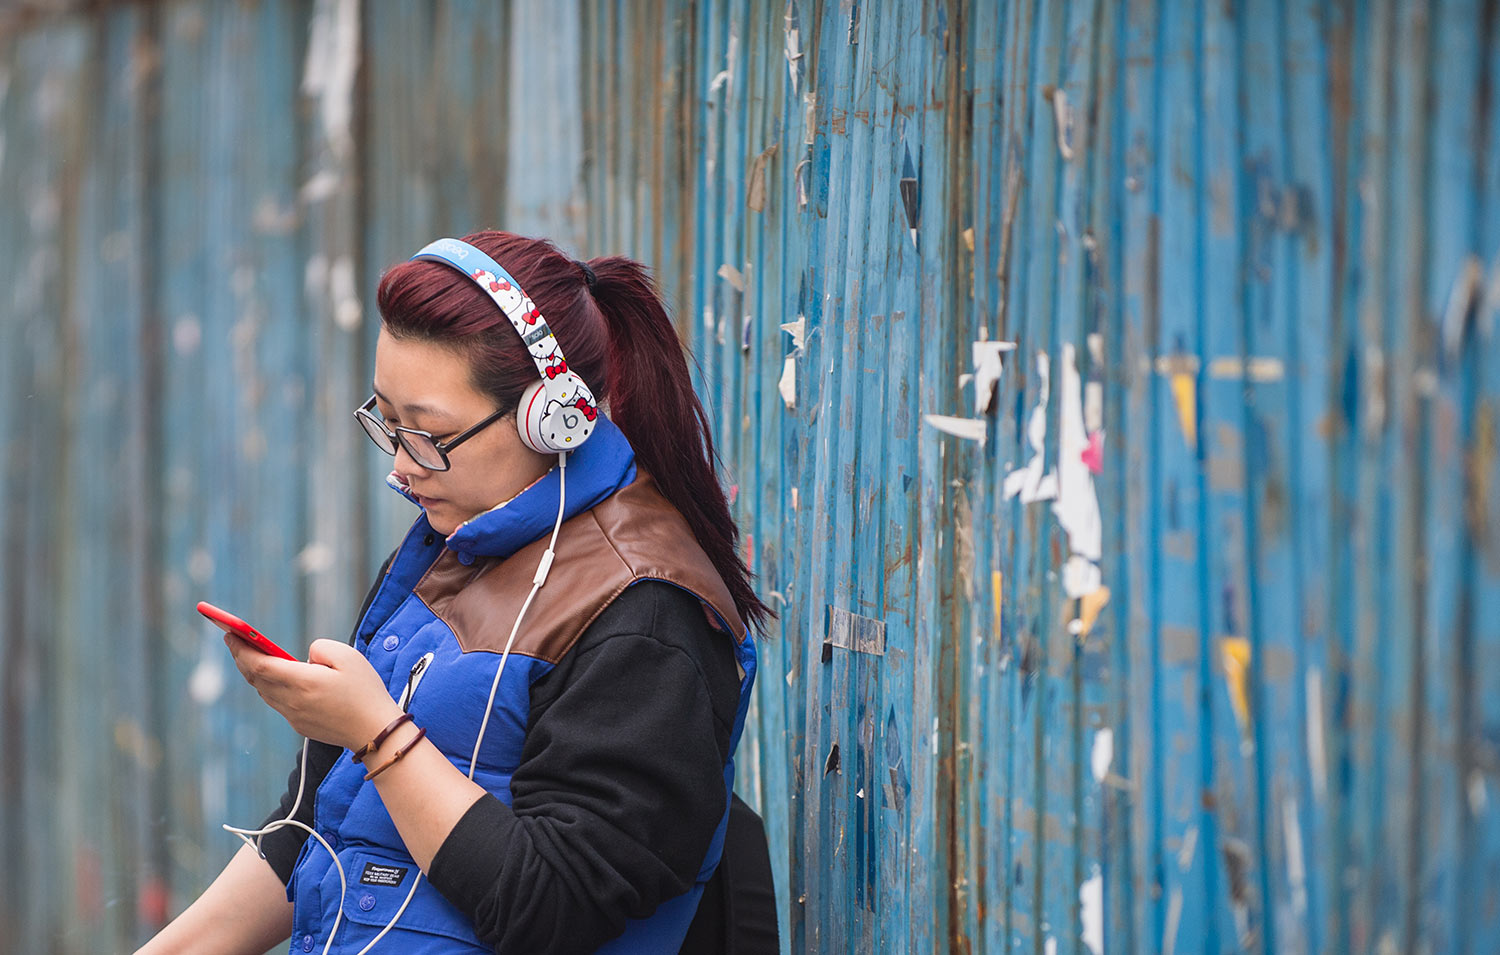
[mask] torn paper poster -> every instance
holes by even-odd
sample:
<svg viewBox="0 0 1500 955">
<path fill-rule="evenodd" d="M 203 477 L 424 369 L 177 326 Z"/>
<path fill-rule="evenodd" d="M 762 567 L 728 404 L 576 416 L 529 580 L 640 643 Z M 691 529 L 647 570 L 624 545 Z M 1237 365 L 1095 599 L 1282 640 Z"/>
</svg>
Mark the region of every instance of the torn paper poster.
<svg viewBox="0 0 1500 955">
<path fill-rule="evenodd" d="M 779 329 L 791 335 L 794 348 L 800 349 L 804 348 L 806 320 L 804 315 L 799 315 L 794 322 L 780 324 Z"/>
<path fill-rule="evenodd" d="M 1255 356 L 1244 358 L 1237 356 L 1223 356 L 1210 361 L 1208 367 L 1208 377 L 1223 380 L 1246 380 L 1259 383 L 1279 381 L 1284 377 L 1284 365 L 1281 359 L 1275 357 Z"/>
<path fill-rule="evenodd" d="M 1187 444 L 1191 448 L 1197 448 L 1197 409 L 1196 380 L 1192 375 L 1184 371 L 1178 371 L 1171 374 L 1170 385 L 1179 418 L 1179 422 Z"/>
<path fill-rule="evenodd" d="M 1065 562 L 1062 569 L 1062 581 L 1064 592 L 1070 599 L 1080 599 L 1085 596 L 1103 588 L 1101 569 L 1096 562 L 1075 553 L 1070 555 Z"/>
<path fill-rule="evenodd" d="M 1047 428 L 1047 410 L 1050 387 L 1050 358 L 1046 352 L 1037 352 L 1036 365 L 1039 382 L 1037 403 L 1028 417 L 1027 430 L 1027 442 L 1033 453 L 1026 465 L 1011 471 L 1003 481 L 1003 493 L 1006 500 L 1019 496 L 1023 505 L 1056 497 L 1057 483 L 1056 474 L 1045 472 L 1044 452 Z"/>
<path fill-rule="evenodd" d="M 999 570 L 992 570 L 992 603 L 994 634 L 997 641 L 1003 645 L 1003 573 Z"/>
<path fill-rule="evenodd" d="M 1101 586 L 1079 597 L 1078 617 L 1071 621 L 1068 626 L 1069 632 L 1081 639 L 1087 637 L 1110 598 L 1110 591 L 1108 587 Z M 1087 567 L 1079 567 L 1079 574 L 1087 574 L 1091 572 Z M 1092 564 L 1079 558 L 1082 564 Z M 1097 567 L 1093 567 L 1092 573 L 1097 573 Z M 1069 558 L 1070 563 L 1076 558 Z M 1065 575 L 1068 568 L 1065 564 Z"/>
<path fill-rule="evenodd" d="M 744 292 L 746 284 L 743 273 L 732 265 L 726 263 L 719 265 L 716 274 L 730 284 L 736 291 Z"/>
<path fill-rule="evenodd" d="M 1112 764 L 1114 749 L 1113 732 L 1111 728 L 1105 727 L 1096 731 L 1092 742 L 1090 764 L 1093 777 L 1096 781 L 1103 782 L 1108 775 Z"/>
<path fill-rule="evenodd" d="M 793 95 L 798 93 L 800 75 L 799 62 L 803 57 L 800 42 L 800 18 L 794 0 L 789 0 L 784 16 L 785 30 L 785 57 L 787 61 L 789 78 Z"/>
<path fill-rule="evenodd" d="M 924 416 L 925 421 L 939 431 L 965 439 L 977 441 L 983 446 L 986 438 L 987 424 L 985 420 L 929 414 Z"/>
<path fill-rule="evenodd" d="M 1060 393 L 1060 412 L 1059 463 L 1057 471 L 1057 496 L 1051 508 L 1068 536 L 1070 556 L 1064 570 L 1064 585 L 1066 596 L 1077 599 L 1102 587 L 1096 565 L 1102 556 L 1102 520 L 1092 474 L 1084 458 L 1091 443 L 1084 427 L 1082 384 L 1078 369 L 1076 351 L 1072 344 L 1064 344 Z"/>
<path fill-rule="evenodd" d="M 973 379 L 975 386 L 975 416 L 983 416 L 988 413 L 996 387 L 1000 380 L 1003 371 L 1002 354 L 1015 350 L 1016 344 L 1012 342 L 979 340 L 972 343 Z"/>
<path fill-rule="evenodd" d="M 1082 458 L 1086 466 L 1092 474 L 1097 475 L 1102 474 L 1103 464 L 1103 449 L 1105 434 L 1102 430 L 1090 432 L 1088 436 L 1088 444 L 1082 453 Z"/>
<path fill-rule="evenodd" d="M 796 376 L 795 358 L 793 354 L 789 354 L 785 357 L 783 370 L 778 383 L 778 391 L 788 410 L 794 410 L 795 406 Z"/>
<path fill-rule="evenodd" d="M 1085 384 L 1084 399 L 1084 417 L 1086 429 L 1090 434 L 1103 430 L 1103 384 L 1099 381 L 1090 381 Z"/>
<path fill-rule="evenodd" d="M 833 647 L 881 657 L 886 654 L 886 626 L 883 620 L 863 616 L 831 605 L 826 605 L 825 622 L 825 638 L 823 644 L 823 662 L 829 662 Z"/>
<path fill-rule="evenodd" d="M 1090 877 L 1079 888 L 1080 919 L 1082 928 L 1080 939 L 1092 955 L 1101 955 L 1104 951 L 1104 899 L 1102 874 L 1097 863 L 1092 866 Z"/>
<path fill-rule="evenodd" d="M 1242 733 L 1247 735 L 1250 731 L 1250 713 L 1248 689 L 1249 674 L 1252 652 L 1248 639 L 1241 637 L 1225 637 L 1220 640 L 1221 660 L 1228 687 L 1231 705 Z"/>
<path fill-rule="evenodd" d="M 1044 91 L 1044 96 L 1050 99 L 1053 108 L 1056 131 L 1057 148 L 1064 162 L 1069 162 L 1074 158 L 1070 140 L 1073 125 L 1072 114 L 1066 90 L 1049 86 Z"/>
<path fill-rule="evenodd" d="M 361 46 L 360 4 L 353 0 L 324 0 L 315 6 L 303 70 L 301 90 L 305 96 L 317 99 L 323 137 L 334 156 L 341 160 L 350 155 L 355 145 L 351 133 Z"/>
</svg>

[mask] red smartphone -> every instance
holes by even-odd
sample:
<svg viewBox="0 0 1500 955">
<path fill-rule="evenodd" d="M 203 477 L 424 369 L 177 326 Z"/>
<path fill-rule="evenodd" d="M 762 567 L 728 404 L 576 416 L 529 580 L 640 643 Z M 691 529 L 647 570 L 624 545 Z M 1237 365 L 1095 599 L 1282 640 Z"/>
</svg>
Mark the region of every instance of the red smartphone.
<svg viewBox="0 0 1500 955">
<path fill-rule="evenodd" d="M 263 652 L 295 662 L 300 661 L 239 618 L 209 603 L 200 601 L 197 605 L 197 610 L 224 631 L 242 639 Z"/>
</svg>

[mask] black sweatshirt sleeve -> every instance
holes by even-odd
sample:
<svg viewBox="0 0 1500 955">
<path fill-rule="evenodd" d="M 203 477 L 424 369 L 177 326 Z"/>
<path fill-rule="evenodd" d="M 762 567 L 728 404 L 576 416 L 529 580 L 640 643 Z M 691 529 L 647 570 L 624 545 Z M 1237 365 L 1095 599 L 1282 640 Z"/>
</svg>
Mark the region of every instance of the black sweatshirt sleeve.
<svg viewBox="0 0 1500 955">
<path fill-rule="evenodd" d="M 283 884 L 288 884 L 298 856 L 308 836 L 306 830 L 292 826 L 283 826 L 267 834 L 259 841 L 262 853 Z M 309 741 L 307 757 L 308 781 L 295 818 L 306 825 L 312 826 L 316 791 L 343 751 L 339 748 L 319 741 Z M 261 824 L 260 829 L 289 816 L 296 798 L 302 773 L 300 748 L 288 781 L 288 785 L 276 808 Z M 384 561 L 364 599 L 348 641 L 352 646 L 357 636 L 359 624 L 368 610 L 395 555 L 394 551 Z"/>
<path fill-rule="evenodd" d="M 623 931 L 627 919 L 648 916 L 661 903 L 691 888 L 726 806 L 723 770 L 738 699 L 738 678 L 731 637 L 711 627 L 697 599 L 665 583 L 647 582 L 632 586 L 606 609 L 559 665 L 531 689 L 532 708 L 521 762 L 512 779 L 513 808 L 487 794 L 460 819 L 435 856 L 428 876 L 435 887 L 473 920 L 479 937 L 500 952 L 588 952 Z"/>
</svg>

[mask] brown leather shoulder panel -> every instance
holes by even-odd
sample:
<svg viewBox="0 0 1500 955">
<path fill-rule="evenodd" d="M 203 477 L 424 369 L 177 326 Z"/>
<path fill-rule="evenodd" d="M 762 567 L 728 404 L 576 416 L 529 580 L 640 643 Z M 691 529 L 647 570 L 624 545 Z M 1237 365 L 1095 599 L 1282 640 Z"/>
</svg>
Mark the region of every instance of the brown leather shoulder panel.
<svg viewBox="0 0 1500 955">
<path fill-rule="evenodd" d="M 591 510 L 566 521 L 560 529 L 554 562 L 544 586 L 536 594 L 511 651 L 555 663 L 562 658 L 592 621 L 630 584 L 641 579 L 661 579 L 693 592 L 727 621 L 736 640 L 743 639 L 745 631 L 727 589 L 679 513 L 660 495 L 651 479 L 641 471 L 637 480 Z M 466 568 L 450 550 L 443 553 L 416 587 L 416 595 L 453 630 L 463 651 L 502 652 L 549 538 L 542 537 L 504 560 L 481 560 Z"/>
</svg>

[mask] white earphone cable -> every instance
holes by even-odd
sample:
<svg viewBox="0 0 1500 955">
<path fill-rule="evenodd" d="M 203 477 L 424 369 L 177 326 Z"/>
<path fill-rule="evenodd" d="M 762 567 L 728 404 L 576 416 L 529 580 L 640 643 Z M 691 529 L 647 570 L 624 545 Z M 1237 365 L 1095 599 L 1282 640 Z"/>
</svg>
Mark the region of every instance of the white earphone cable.
<svg viewBox="0 0 1500 955">
<path fill-rule="evenodd" d="M 486 732 L 500 681 L 514 640 L 531 602 L 545 581 L 554 557 L 556 541 L 565 512 L 565 481 L 567 452 L 561 452 L 559 456 L 559 505 L 557 515 L 547 549 L 543 553 L 533 580 L 533 586 L 518 612 L 514 625 L 503 650 L 501 660 L 492 684 L 471 759 L 468 776 L 472 780 L 476 768 L 481 744 Z"/>
<path fill-rule="evenodd" d="M 533 599 L 546 580 L 555 555 L 556 543 L 565 514 L 566 501 L 565 480 L 567 452 L 559 452 L 559 507 L 549 542 L 534 575 L 532 587 L 521 607 L 506 642 L 490 691 L 470 762 L 468 778 L 473 780 L 483 739 L 485 735 L 499 685 L 514 640 Z M 347 878 L 336 853 L 325 839 L 311 827 L 294 818 L 304 796 L 309 742 L 305 738 L 302 749 L 298 791 L 291 811 L 287 817 L 260 829 L 243 829 L 224 824 L 222 828 L 234 834 L 264 858 L 259 842 L 263 836 L 284 826 L 292 826 L 305 830 L 329 852 L 340 877 L 340 902 L 335 919 L 322 951 L 327 955 L 342 920 L 342 901 L 347 892 Z M 411 902 L 423 874 L 419 868 L 409 892 L 392 918 L 357 955 L 365 955 L 393 928 Z"/>
</svg>

